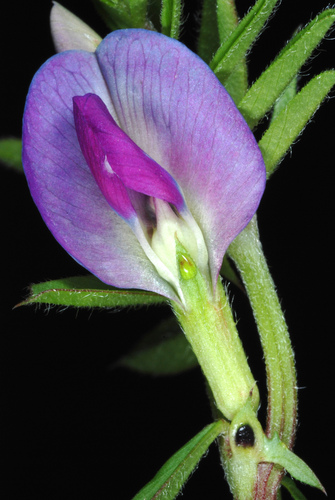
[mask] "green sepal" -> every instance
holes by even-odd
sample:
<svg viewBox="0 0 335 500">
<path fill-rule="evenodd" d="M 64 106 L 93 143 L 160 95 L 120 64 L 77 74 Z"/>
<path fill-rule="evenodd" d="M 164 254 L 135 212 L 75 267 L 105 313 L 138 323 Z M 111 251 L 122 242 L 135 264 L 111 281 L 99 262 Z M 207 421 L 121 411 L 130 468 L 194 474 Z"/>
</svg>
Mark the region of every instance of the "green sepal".
<svg viewBox="0 0 335 500">
<path fill-rule="evenodd" d="M 0 163 L 2 163 L 8 167 L 12 168 L 19 172 L 23 172 L 21 157 L 22 149 L 22 140 L 15 138 L 5 138 L 0 140 Z"/>
<path fill-rule="evenodd" d="M 178 39 L 179 37 L 181 21 L 181 13 L 182 9 L 181 4 L 181 0 L 162 0 L 161 21 L 162 33 L 167 36 L 173 38 Z"/>
<path fill-rule="evenodd" d="M 335 71 L 331 70 L 322 73 L 315 77 L 307 84 L 302 89 L 299 93 L 295 95 L 275 117 L 259 142 L 259 146 L 262 152 L 267 172 L 267 178 L 273 173 L 283 157 L 289 149 L 291 145 L 302 131 L 331 89 L 335 84 Z"/>
<path fill-rule="evenodd" d="M 82 307 L 94 307 L 107 308 L 157 304 L 162 304 L 166 303 L 166 298 L 155 293 L 139 290 L 120 289 L 106 285 L 93 275 L 72 277 L 31 285 L 30 290 L 30 294 L 27 299 L 19 303 L 16 307 L 24 305 L 35 304 L 43 304 L 67 306 Z"/>
<path fill-rule="evenodd" d="M 132 500 L 174 500 L 191 473 L 195 468 L 201 458 L 206 452 L 211 443 L 222 433 L 225 431 L 228 424 L 221 419 L 207 426 L 201 431 L 167 461 L 150 482 L 143 488 L 139 492 Z"/>
<path fill-rule="evenodd" d="M 168 376 L 178 374 L 194 368 L 198 366 L 198 362 L 185 336 L 182 332 L 175 318 L 171 317 L 163 321 L 151 331 L 144 335 L 137 344 L 132 351 L 117 361 L 113 367 L 121 367 L 130 369 L 145 374 L 156 376 Z"/>
<path fill-rule="evenodd" d="M 238 105 L 239 109 L 246 120 L 250 128 L 254 128 L 257 124 L 271 108 L 282 93 L 296 75 L 301 67 L 307 60 L 310 56 L 312 52 L 319 44 L 335 21 L 335 9 L 329 9 L 316 16 L 305 28 L 296 34 L 280 53 L 273 62 L 262 74 L 252 86 Z"/>
<path fill-rule="evenodd" d="M 186 250 L 177 240 L 176 244 L 177 264 L 179 271 L 179 280 L 183 301 L 182 306 L 176 302 L 170 303 L 187 339 L 190 343 L 209 385 L 218 408 L 227 420 L 231 419 L 250 397 L 253 408 L 257 408 L 259 404 L 259 393 L 239 337 L 230 305 L 219 277 L 214 294 L 208 276 L 202 274 Z"/>
<path fill-rule="evenodd" d="M 278 0 L 258 0 L 254 6 L 243 18 L 229 37 L 219 48 L 211 61 L 210 66 L 220 81 L 224 85 L 230 75 L 238 65 L 242 64 L 246 53 L 256 39 L 274 8 Z"/>
<path fill-rule="evenodd" d="M 293 499 L 294 500 L 308 500 L 305 496 L 299 489 L 291 478 L 287 476 L 286 476 L 281 480 L 281 485 L 285 487 L 286 489 L 290 494 Z"/>
<path fill-rule="evenodd" d="M 276 432 L 270 440 L 264 435 L 264 443 L 262 453 L 261 461 L 274 463 L 281 466 L 293 477 L 299 481 L 319 489 L 325 493 L 325 490 L 317 477 L 307 464 L 295 454 L 287 448 L 285 444 L 280 440 Z"/>
<path fill-rule="evenodd" d="M 149 22 L 147 19 L 147 6 L 148 0 L 92 0 L 104 21 L 111 30 L 133 28 L 149 28 Z"/>
</svg>

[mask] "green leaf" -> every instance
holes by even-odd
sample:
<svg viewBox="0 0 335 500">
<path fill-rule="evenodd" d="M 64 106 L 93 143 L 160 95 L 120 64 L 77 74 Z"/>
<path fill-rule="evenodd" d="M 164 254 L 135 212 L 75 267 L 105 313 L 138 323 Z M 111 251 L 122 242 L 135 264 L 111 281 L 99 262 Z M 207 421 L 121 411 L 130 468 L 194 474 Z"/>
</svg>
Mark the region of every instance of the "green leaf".
<svg viewBox="0 0 335 500">
<path fill-rule="evenodd" d="M 258 0 L 254 7 L 246 14 L 229 37 L 220 47 L 211 61 L 210 66 L 223 85 L 236 67 L 242 64 L 246 53 L 250 48 L 270 15 L 278 0 Z"/>
<path fill-rule="evenodd" d="M 217 0 L 217 21 L 220 40 L 221 43 L 224 43 L 235 29 L 238 23 L 238 18 L 234 1 L 230 0 Z"/>
<path fill-rule="evenodd" d="M 133 28 L 148 28 L 148 23 L 146 15 L 147 13 L 147 0 L 92 0 L 101 16 L 111 30 Z"/>
<path fill-rule="evenodd" d="M 221 45 L 225 42 L 236 28 L 238 24 L 238 18 L 234 2 L 230 0 L 217 0 L 217 21 Z M 225 80 L 224 84 L 226 89 L 236 104 L 242 99 L 246 92 L 248 87 L 248 78 L 245 53 L 239 62 Z"/>
<path fill-rule="evenodd" d="M 21 157 L 22 147 L 22 142 L 20 139 L 12 138 L 8 138 L 4 139 L 0 139 L 0 162 L 7 166 L 12 168 L 19 172 L 23 172 Z"/>
<path fill-rule="evenodd" d="M 335 9 L 329 9 L 321 13 L 302 30 L 298 32 L 280 53 L 274 61 L 262 74 L 252 86 L 238 105 L 241 112 L 252 129 L 270 109 L 278 98 L 296 75 L 301 67 L 321 41 L 334 22 L 335 20 Z"/>
<path fill-rule="evenodd" d="M 296 479 L 304 483 L 317 488 L 325 492 L 324 488 L 314 473 L 306 463 L 286 447 L 284 443 L 280 441 L 277 433 L 275 433 L 272 439 L 265 438 L 262 461 L 274 463 L 279 465 L 286 469 L 289 474 Z"/>
<path fill-rule="evenodd" d="M 307 123 L 311 118 L 331 89 L 335 84 L 335 70 L 329 70 L 315 77 L 292 99 L 287 104 L 276 116 L 259 142 L 259 146 L 262 152 L 266 166 L 268 178 L 274 172 L 280 161 L 288 150 L 293 142 L 302 131 Z"/>
<path fill-rule="evenodd" d="M 169 459 L 157 473 L 153 479 L 135 496 L 133 500 L 172 500 L 175 498 L 193 470 L 197 465 L 200 459 L 207 450 L 210 445 L 220 434 L 224 432 L 228 424 L 221 420 L 219 420 L 207 426 L 201 431 L 182 448 Z"/>
<path fill-rule="evenodd" d="M 285 476 L 281 482 L 281 483 L 287 490 L 290 493 L 293 500 L 307 500 L 307 498 L 303 494 L 298 488 L 295 483 L 290 477 L 286 476 Z"/>
<path fill-rule="evenodd" d="M 202 7 L 200 30 L 198 39 L 197 44 L 197 52 L 200 57 L 208 64 L 211 60 L 214 54 L 219 47 L 220 43 L 218 28 L 217 24 L 212 20 L 216 19 L 216 14 L 217 0 L 204 0 Z"/>
<path fill-rule="evenodd" d="M 202 11 L 200 32 L 198 42 L 198 54 L 208 63 L 212 59 L 213 55 L 217 50 L 219 46 L 227 40 L 238 24 L 238 17 L 236 11 L 234 2 L 231 0 L 204 0 Z M 225 87 L 235 102 L 239 102 L 245 94 L 247 90 L 247 68 L 244 55 L 235 68 L 225 80 L 224 83 Z M 217 18 L 217 23 L 212 21 Z"/>
<path fill-rule="evenodd" d="M 180 30 L 181 20 L 181 0 L 162 0 L 161 20 L 162 32 L 163 34 L 172 38 L 178 39 Z"/>
<path fill-rule="evenodd" d="M 295 96 L 297 94 L 298 86 L 298 75 L 295 75 L 291 82 L 288 85 L 284 91 L 279 97 L 275 103 L 272 112 L 271 123 L 277 116 L 287 105 Z M 295 31 L 294 34 L 298 33 L 300 28 Z"/>
<path fill-rule="evenodd" d="M 247 77 L 246 64 L 244 59 L 233 71 L 227 78 L 224 83 L 225 88 L 232 98 L 236 104 L 241 101 L 244 96 L 246 92 L 248 87 L 247 82 L 248 81 Z"/>
<path fill-rule="evenodd" d="M 286 107 L 292 99 L 296 96 L 297 92 L 297 81 L 298 79 L 296 75 L 290 83 L 286 88 L 283 93 L 278 99 L 275 103 L 272 114 L 271 118 L 271 122 L 276 119 L 280 112 L 286 108 Z"/>
<path fill-rule="evenodd" d="M 138 290 L 119 289 L 106 285 L 93 275 L 84 276 L 65 278 L 32 285 L 30 291 L 29 297 L 17 305 L 16 307 L 35 303 L 79 307 L 99 307 L 104 308 L 123 307 L 137 305 L 162 304 L 166 303 L 166 298 L 155 293 Z"/>
<path fill-rule="evenodd" d="M 163 321 L 154 329 L 142 337 L 142 338 L 132 351 L 117 362 L 113 367 L 122 367 L 134 370 L 138 372 L 156 376 L 175 375 L 194 368 L 198 366 L 197 360 L 188 341 L 182 332 L 175 318 L 171 317 Z"/>
</svg>

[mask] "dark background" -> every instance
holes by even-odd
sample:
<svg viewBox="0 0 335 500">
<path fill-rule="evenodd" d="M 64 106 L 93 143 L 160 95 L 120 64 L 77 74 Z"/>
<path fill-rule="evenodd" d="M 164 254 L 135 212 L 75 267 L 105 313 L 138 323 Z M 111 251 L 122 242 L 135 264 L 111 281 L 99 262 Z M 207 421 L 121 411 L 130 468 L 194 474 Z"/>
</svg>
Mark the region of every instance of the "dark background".
<svg viewBox="0 0 335 500">
<path fill-rule="evenodd" d="M 107 499 L 129 500 L 154 474 L 167 458 L 212 420 L 201 373 L 197 370 L 177 377 L 153 378 L 124 371 L 108 369 L 109 365 L 127 351 L 141 334 L 170 314 L 166 307 L 116 312 L 63 310 L 29 307 L 11 309 L 26 295 L 28 284 L 83 273 L 81 269 L 55 241 L 43 223 L 30 197 L 23 175 L 1 169 L 2 264 L 1 327 L 2 448 L 6 466 L 2 488 L 6 489 L 3 499 Z M 334 381 L 333 340 L 334 333 L 333 276 L 333 194 L 334 100 L 330 99 L 318 112 L 268 185 L 259 210 L 259 221 L 262 240 L 289 326 L 296 355 L 299 390 L 299 426 L 295 451 L 313 468 L 328 491 L 329 499 L 334 491 L 330 454 L 333 444 L 335 420 L 333 414 Z M 31 2 L 8 3 L 2 12 L 1 109 L 1 136 L 19 136 L 24 102 L 31 78 L 40 65 L 54 53 L 48 23 L 51 2 L 43 0 Z M 319 11 L 328 5 L 327 1 L 283 0 L 277 16 L 272 20 L 249 57 L 252 82 L 282 47 L 300 23 L 305 24 Z M 185 488 L 183 498 L 229 498 L 215 447 L 214 445 Z M 231 286 L 241 335 L 256 379 L 264 380 L 262 356 L 247 301 Z M 334 66 L 335 41 L 329 36 L 316 53 L 317 57 L 303 67 L 301 85 L 317 72 Z M 107 31 L 88 0 L 64 0 L 64 5 L 82 18 L 103 36 Z M 196 32 L 192 25 L 196 11 L 195 2 L 184 26 L 185 41 L 191 40 Z M 306 487 L 301 487 L 309 499 L 323 498 L 321 493 Z M 242 16 L 249 2 L 237 2 Z M 265 391 L 261 381 L 262 400 L 265 408 Z"/>
</svg>

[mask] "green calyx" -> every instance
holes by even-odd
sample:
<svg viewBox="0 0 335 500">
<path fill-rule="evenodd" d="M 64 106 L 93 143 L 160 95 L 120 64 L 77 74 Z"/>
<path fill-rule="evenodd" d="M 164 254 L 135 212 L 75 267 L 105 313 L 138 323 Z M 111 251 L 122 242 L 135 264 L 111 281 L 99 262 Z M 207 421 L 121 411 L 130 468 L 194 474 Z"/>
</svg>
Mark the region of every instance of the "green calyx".
<svg viewBox="0 0 335 500">
<path fill-rule="evenodd" d="M 237 412 L 250 400 L 253 410 L 257 409 L 259 402 L 259 396 L 257 387 L 248 365 L 246 356 L 237 332 L 231 309 L 221 282 L 218 281 L 214 290 L 207 277 L 204 277 L 185 248 L 177 240 L 176 249 L 177 266 L 179 270 L 179 282 L 183 297 L 183 306 L 173 302 L 172 306 L 177 318 L 210 386 L 216 405 L 224 417 L 228 420 L 232 420 Z"/>
</svg>

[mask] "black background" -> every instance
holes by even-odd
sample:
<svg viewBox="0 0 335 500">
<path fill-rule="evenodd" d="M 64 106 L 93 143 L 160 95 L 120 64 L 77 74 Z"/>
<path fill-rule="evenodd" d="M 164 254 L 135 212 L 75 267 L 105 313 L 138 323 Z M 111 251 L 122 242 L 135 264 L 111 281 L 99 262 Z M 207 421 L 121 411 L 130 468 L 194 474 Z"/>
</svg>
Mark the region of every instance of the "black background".
<svg viewBox="0 0 335 500">
<path fill-rule="evenodd" d="M 6 490 L 3 499 L 130 499 L 154 474 L 167 458 L 212 420 L 202 377 L 198 370 L 176 377 L 162 379 L 142 376 L 122 370 L 109 370 L 109 365 L 127 351 L 141 334 L 170 314 L 166 307 L 115 312 L 63 310 L 29 307 L 12 309 L 26 294 L 28 284 L 71 275 L 82 274 L 82 270 L 55 241 L 43 223 L 29 195 L 24 176 L 2 168 L 1 175 L 2 265 L 1 290 L 2 448 L 6 464 L 2 487 Z M 333 202 L 334 162 L 331 152 L 334 146 L 334 100 L 330 99 L 318 112 L 268 185 L 259 209 L 259 223 L 262 240 L 289 326 L 296 355 L 299 390 L 299 426 L 295 451 L 312 467 L 326 487 L 330 499 L 334 490 L 330 454 L 332 448 L 335 422 L 333 407 L 334 388 L 333 365 L 334 308 L 333 301 Z M 42 63 L 54 53 L 48 22 L 51 1 L 10 2 L 2 12 L 1 63 L 1 136 L 19 136 L 25 96 L 32 76 Z M 273 58 L 300 23 L 305 24 L 320 10 L 327 6 L 327 1 L 297 0 L 283 0 L 277 15 L 268 26 L 249 57 L 251 83 Z M 230 498 L 214 445 L 184 489 L 184 498 Z M 241 334 L 256 380 L 264 381 L 264 369 L 257 336 L 246 300 L 231 286 Z M 301 85 L 317 72 L 334 66 L 335 41 L 329 36 L 316 53 L 317 57 L 303 67 Z M 88 0 L 64 0 L 64 5 L 86 21 L 103 36 L 108 33 Z M 185 41 L 192 40 L 196 32 L 191 26 L 196 12 L 196 4 L 191 9 L 184 26 Z M 323 498 L 321 493 L 306 487 L 301 487 L 309 499 Z M 249 2 L 237 2 L 242 16 Z M 265 389 L 260 383 L 265 409 Z"/>
</svg>

